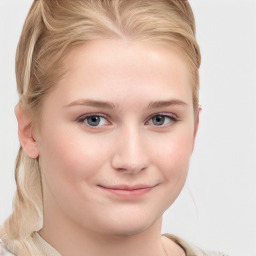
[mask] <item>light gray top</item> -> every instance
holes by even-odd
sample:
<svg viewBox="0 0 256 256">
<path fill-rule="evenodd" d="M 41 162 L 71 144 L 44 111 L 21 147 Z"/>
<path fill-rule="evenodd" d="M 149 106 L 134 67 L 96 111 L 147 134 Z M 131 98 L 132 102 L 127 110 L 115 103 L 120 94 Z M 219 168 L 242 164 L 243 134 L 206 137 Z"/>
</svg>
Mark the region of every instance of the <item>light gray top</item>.
<svg viewBox="0 0 256 256">
<path fill-rule="evenodd" d="M 202 250 L 195 246 L 188 243 L 182 239 L 176 236 L 169 234 L 163 234 L 163 235 L 176 243 L 180 246 L 182 247 L 186 254 L 186 256 L 228 256 L 222 253 L 210 252 L 206 252 Z M 35 232 L 34 238 L 34 242 L 38 248 L 41 253 L 41 256 L 61 256 L 61 254 L 42 238 L 39 234 Z M 15 256 L 17 255 L 13 253 L 5 247 L 3 243 L 0 239 L 0 256 Z"/>
</svg>

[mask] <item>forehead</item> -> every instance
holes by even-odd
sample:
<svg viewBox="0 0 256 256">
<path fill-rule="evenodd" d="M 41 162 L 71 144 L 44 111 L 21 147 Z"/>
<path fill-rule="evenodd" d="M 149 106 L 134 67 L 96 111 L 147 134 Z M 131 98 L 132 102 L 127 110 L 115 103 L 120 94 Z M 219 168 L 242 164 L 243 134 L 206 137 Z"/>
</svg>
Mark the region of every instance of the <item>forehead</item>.
<svg viewBox="0 0 256 256">
<path fill-rule="evenodd" d="M 65 63 L 66 74 L 56 87 L 61 88 L 59 91 L 67 101 L 75 100 L 79 97 L 99 98 L 103 97 L 113 101 L 117 100 L 117 104 L 125 102 L 125 99 L 135 99 L 136 97 L 150 101 L 154 100 L 154 97 L 171 98 L 181 98 L 189 103 L 192 102 L 192 93 L 191 82 L 188 65 L 185 58 L 180 52 L 170 45 L 159 45 L 142 42 L 126 40 L 108 39 L 94 40 L 75 48 L 70 51 L 66 58 Z"/>
</svg>

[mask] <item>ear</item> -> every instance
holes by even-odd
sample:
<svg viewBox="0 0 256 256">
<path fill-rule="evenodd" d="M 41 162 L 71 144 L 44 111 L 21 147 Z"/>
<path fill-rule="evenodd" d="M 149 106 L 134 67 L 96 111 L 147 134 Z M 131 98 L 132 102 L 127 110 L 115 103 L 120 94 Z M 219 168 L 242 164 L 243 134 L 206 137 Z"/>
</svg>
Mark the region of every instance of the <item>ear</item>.
<svg viewBox="0 0 256 256">
<path fill-rule="evenodd" d="M 193 152 L 195 144 L 195 142 L 198 130 L 199 124 L 199 117 L 202 110 L 201 106 L 199 104 L 198 110 L 195 117 L 194 130 L 193 146 L 192 151 Z"/>
<path fill-rule="evenodd" d="M 18 123 L 18 133 L 20 142 L 23 149 L 27 154 L 29 157 L 33 158 L 37 158 L 39 155 L 39 151 L 37 143 L 35 139 L 34 139 L 31 122 L 32 120 L 29 114 L 18 104 L 15 108 L 15 113 Z"/>
</svg>

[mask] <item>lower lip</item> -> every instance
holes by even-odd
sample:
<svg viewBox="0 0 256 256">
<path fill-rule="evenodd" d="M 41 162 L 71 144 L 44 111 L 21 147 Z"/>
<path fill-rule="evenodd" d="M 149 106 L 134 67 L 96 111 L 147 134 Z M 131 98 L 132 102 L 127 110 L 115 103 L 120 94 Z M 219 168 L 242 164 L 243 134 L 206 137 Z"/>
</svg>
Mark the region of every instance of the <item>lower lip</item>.
<svg viewBox="0 0 256 256">
<path fill-rule="evenodd" d="M 152 187 L 140 189 L 130 190 L 113 189 L 109 189 L 104 187 L 100 187 L 100 188 L 117 196 L 128 199 L 131 198 L 137 198 L 142 196 L 146 194 L 152 190 L 154 188 Z"/>
</svg>

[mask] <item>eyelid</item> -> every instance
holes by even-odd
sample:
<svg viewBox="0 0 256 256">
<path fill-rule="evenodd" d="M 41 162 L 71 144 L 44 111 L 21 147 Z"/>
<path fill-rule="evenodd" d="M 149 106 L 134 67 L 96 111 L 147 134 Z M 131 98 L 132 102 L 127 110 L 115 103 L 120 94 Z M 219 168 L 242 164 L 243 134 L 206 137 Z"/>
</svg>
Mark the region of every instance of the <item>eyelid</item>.
<svg viewBox="0 0 256 256">
<path fill-rule="evenodd" d="M 177 115 L 173 113 L 159 112 L 160 113 L 156 113 L 152 115 L 146 120 L 146 125 L 150 120 L 151 119 L 156 116 L 160 115 L 161 116 L 169 117 L 169 118 L 173 119 L 173 123 L 174 122 L 180 121 L 179 120 Z M 166 124 L 165 126 L 161 126 L 163 127 L 167 126 Z M 161 127 L 160 125 L 159 127 Z"/>
<path fill-rule="evenodd" d="M 178 116 L 177 115 L 173 113 L 163 112 L 158 112 L 160 113 L 155 113 L 149 116 L 146 120 L 147 121 L 151 119 L 152 117 L 160 115 L 165 116 L 176 119 L 178 120 Z"/>
<path fill-rule="evenodd" d="M 87 118 L 92 116 L 96 116 L 100 117 L 105 118 L 108 123 L 108 125 L 112 123 L 109 121 L 110 117 L 108 115 L 100 113 L 86 113 L 88 114 L 84 114 L 77 118 L 76 121 L 80 123 L 84 122 L 85 120 Z M 94 126 L 96 127 L 88 125 L 87 125 L 84 123 L 85 125 L 93 129 L 99 129 L 101 127 L 103 126 Z M 105 124 L 104 126 L 106 126 Z"/>
<path fill-rule="evenodd" d="M 109 119 L 109 116 L 105 114 L 99 113 L 86 113 L 88 114 L 84 114 L 78 117 L 76 120 L 77 121 L 84 119 L 88 117 L 95 116 L 103 117 L 107 119 Z"/>
<path fill-rule="evenodd" d="M 92 116 L 97 116 L 105 118 L 110 125 L 112 123 L 108 120 L 111 118 L 107 115 L 102 113 L 88 113 L 80 116 L 75 120 L 78 122 L 84 122 L 85 119 Z M 160 115 L 165 116 L 171 118 L 175 122 L 179 121 L 178 116 L 176 114 L 172 113 L 162 112 L 158 112 L 160 113 L 155 113 L 151 115 L 146 119 L 145 123 L 147 124 L 150 120 L 151 119 L 155 116 Z M 88 126 L 96 129 L 100 127 L 96 127 Z"/>
</svg>

